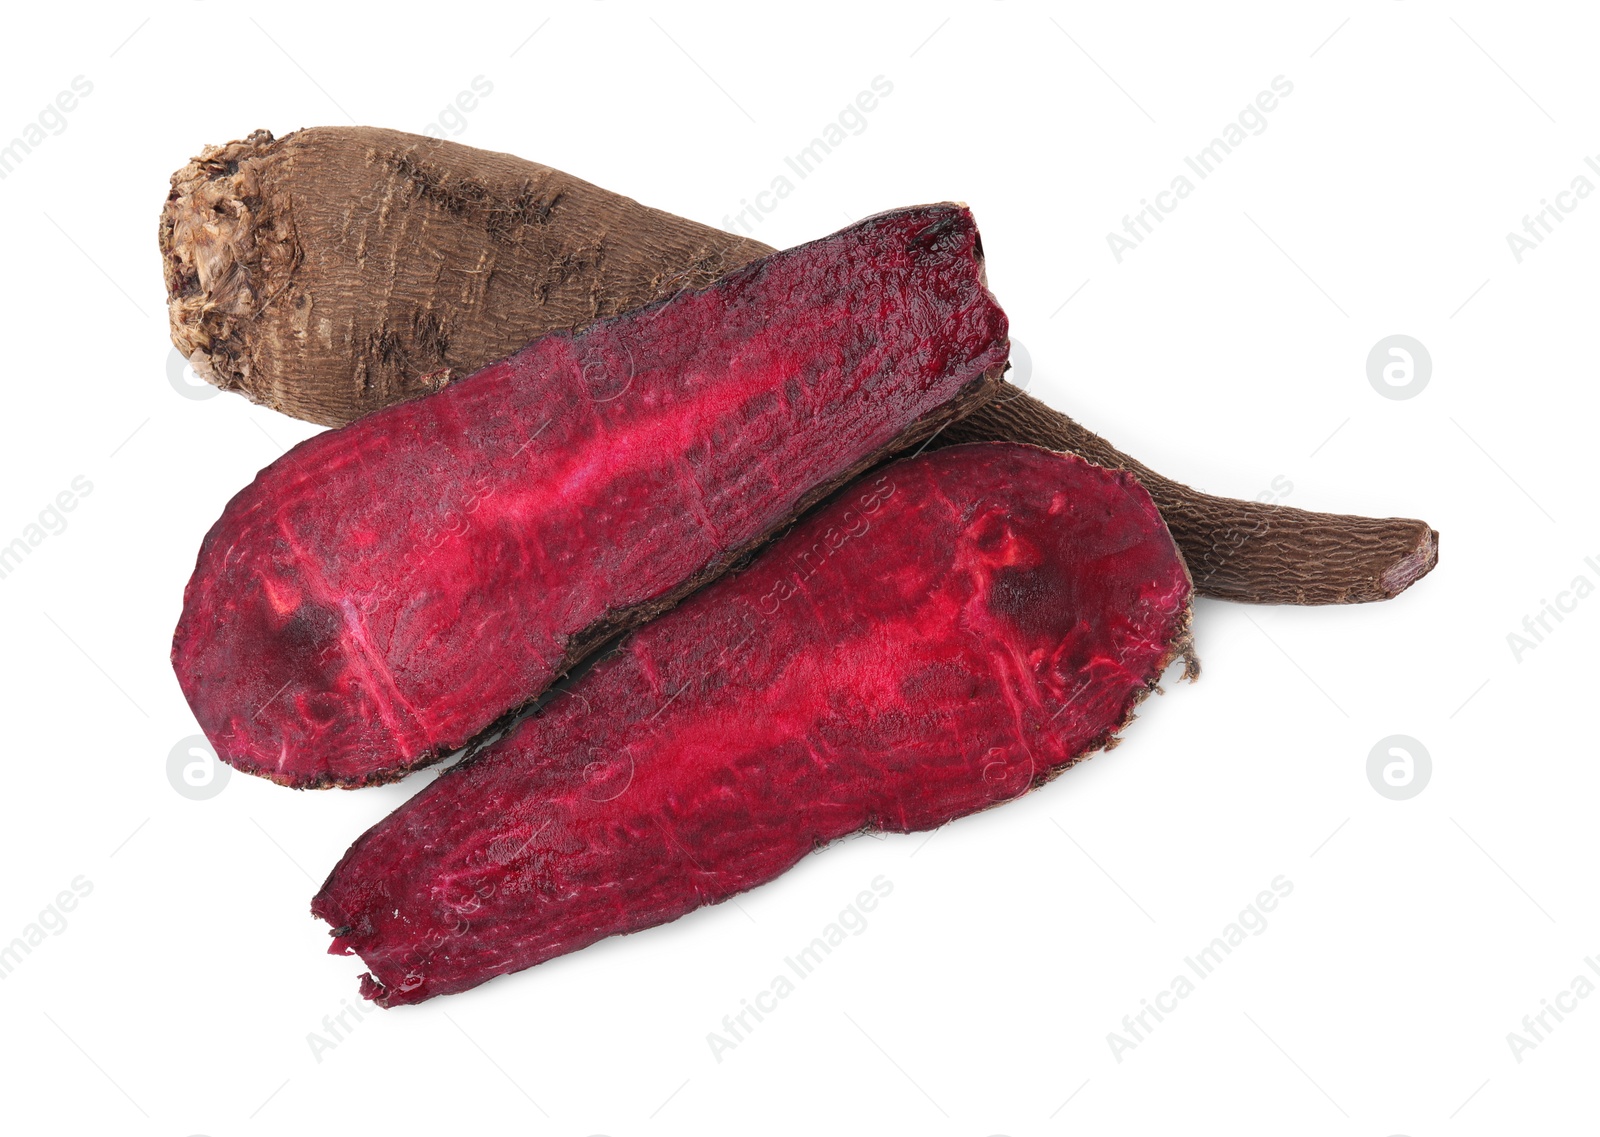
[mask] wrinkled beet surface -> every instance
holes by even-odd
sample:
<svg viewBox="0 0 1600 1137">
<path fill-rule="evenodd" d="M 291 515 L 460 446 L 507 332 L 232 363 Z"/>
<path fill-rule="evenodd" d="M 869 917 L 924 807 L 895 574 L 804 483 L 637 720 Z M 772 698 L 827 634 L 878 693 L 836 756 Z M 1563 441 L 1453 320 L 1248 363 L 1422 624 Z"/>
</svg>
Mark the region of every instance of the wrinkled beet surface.
<svg viewBox="0 0 1600 1137">
<path fill-rule="evenodd" d="M 357 952 L 369 967 L 362 993 L 388 1007 L 461 990 L 614 935 L 657 925 L 776 877 L 819 845 L 861 830 L 920 831 L 1021 794 L 1110 740 L 1174 655 L 1186 649 L 1190 577 L 1152 501 L 1131 475 L 1030 446 L 992 443 L 963 445 L 900 461 L 851 485 L 740 572 L 714 583 L 641 631 L 476 759 L 454 768 L 360 838 L 332 873 L 311 907 L 335 928 L 334 952 Z"/>
<path fill-rule="evenodd" d="M 462 745 L 541 691 L 598 642 L 668 606 L 887 451 L 918 441 L 995 389 L 1007 355 L 1006 319 L 984 287 L 977 230 L 964 206 L 925 206 L 871 218 L 826 239 L 754 262 L 710 287 L 572 334 L 551 335 L 433 396 L 390 408 L 296 446 L 233 499 L 204 542 L 175 636 L 172 661 L 187 699 L 220 757 L 239 768 L 299 787 L 388 780 Z"/>
</svg>

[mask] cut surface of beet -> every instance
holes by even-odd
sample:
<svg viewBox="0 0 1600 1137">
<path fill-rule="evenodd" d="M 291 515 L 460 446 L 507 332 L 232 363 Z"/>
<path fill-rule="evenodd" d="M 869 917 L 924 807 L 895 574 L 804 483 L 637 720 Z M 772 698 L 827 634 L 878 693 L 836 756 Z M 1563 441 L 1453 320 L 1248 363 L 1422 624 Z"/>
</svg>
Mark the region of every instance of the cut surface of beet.
<svg viewBox="0 0 1600 1137">
<path fill-rule="evenodd" d="M 335 927 L 334 952 L 357 953 L 369 967 L 362 993 L 386 1007 L 460 991 L 616 934 L 652 927 L 776 877 L 820 845 L 863 830 L 925 830 L 1024 793 L 1110 741 L 1174 657 L 1188 654 L 1190 576 L 1158 511 L 1132 475 L 1026 445 L 991 443 L 945 448 L 888 465 L 847 487 L 737 573 L 717 581 L 644 628 L 479 756 L 453 768 L 356 841 L 313 900 L 312 911 Z"/>
<path fill-rule="evenodd" d="M 554 334 L 428 398 L 392 407 L 296 446 L 233 499 L 204 541 L 174 640 L 172 660 L 185 696 L 220 757 L 238 768 L 293 786 L 356 785 L 390 780 L 462 746 L 539 693 L 598 644 L 659 612 L 723 570 L 816 501 L 887 454 L 925 438 L 996 391 L 1007 357 L 1006 319 L 985 288 L 978 232 L 966 207 L 942 204 L 878 215 L 822 240 L 754 262 L 701 291 L 595 324 L 578 334 Z"/>
</svg>

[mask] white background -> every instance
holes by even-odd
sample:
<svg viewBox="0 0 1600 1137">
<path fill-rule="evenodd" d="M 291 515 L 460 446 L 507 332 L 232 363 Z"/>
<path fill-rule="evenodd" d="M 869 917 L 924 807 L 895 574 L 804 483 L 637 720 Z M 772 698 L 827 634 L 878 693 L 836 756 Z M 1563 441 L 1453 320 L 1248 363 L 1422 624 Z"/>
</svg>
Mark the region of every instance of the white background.
<svg viewBox="0 0 1600 1137">
<path fill-rule="evenodd" d="M 1314 1134 L 1570 1132 L 1592 1116 L 1600 998 L 1588 998 L 1519 1062 L 1506 1039 L 1597 955 L 1593 650 L 1600 599 L 1587 598 L 1519 661 L 1506 637 L 1581 574 L 1600 585 L 1594 503 L 1594 279 L 1600 200 L 1588 199 L 1518 264 L 1505 239 L 1600 153 L 1596 25 L 1582 8 L 1411 3 L 1128 7 L 1115 15 L 1062 4 L 636 6 L 604 1 L 564 7 L 272 5 L 249 16 L 213 5 L 33 7 L 6 15 L 0 141 L 19 131 L 80 74 L 94 90 L 0 185 L 8 362 L 0 455 L 0 544 L 11 541 L 80 474 L 94 488 L 0 587 L 8 758 L 0 816 L 0 944 L 23 932 L 78 876 L 93 890 L 0 984 L 0 1109 L 6 1131 L 244 1134 L 460 1131 L 572 1134 L 903 1132 L 942 1134 L 1213 1131 Z M 230 496 L 310 427 L 228 395 L 188 398 L 171 386 L 156 221 L 170 173 L 207 142 L 348 120 L 421 131 L 478 75 L 494 86 L 455 138 L 538 160 L 704 222 L 722 225 L 879 74 L 894 91 L 755 231 L 775 246 L 803 242 L 879 209 L 944 198 L 970 202 L 984 231 L 991 283 L 1033 359 L 1031 389 L 1169 475 L 1244 498 L 1291 482 L 1290 505 L 1427 518 L 1443 535 L 1440 568 L 1395 602 L 1332 610 L 1196 605 L 1204 677 L 1147 703 L 1122 745 L 1029 797 L 926 835 L 845 841 L 739 901 L 415 1008 L 367 1013 L 318 1059 L 307 1037 L 356 999 L 357 960 L 329 957 L 308 898 L 348 843 L 428 779 L 364 792 L 295 793 L 237 774 L 210 800 L 189 800 L 168 783 L 169 752 L 197 731 L 166 658 L 198 542 Z M 855 936 L 719 1063 L 706 1039 L 880 873 L 894 889 Z M 1117 263 L 1105 239 L 1280 74 L 1294 92 L 1139 248 Z M 1117 1062 L 1107 1038 L 1280 873 L 1294 892 L 1178 1009 Z M 1368 349 L 1393 332 L 1418 337 L 1432 353 L 1432 381 L 1413 399 L 1382 398 L 1365 375 Z M 1411 735 L 1432 755 L 1432 780 L 1410 801 L 1386 800 L 1367 781 L 1368 751 L 1391 734 Z"/>
</svg>

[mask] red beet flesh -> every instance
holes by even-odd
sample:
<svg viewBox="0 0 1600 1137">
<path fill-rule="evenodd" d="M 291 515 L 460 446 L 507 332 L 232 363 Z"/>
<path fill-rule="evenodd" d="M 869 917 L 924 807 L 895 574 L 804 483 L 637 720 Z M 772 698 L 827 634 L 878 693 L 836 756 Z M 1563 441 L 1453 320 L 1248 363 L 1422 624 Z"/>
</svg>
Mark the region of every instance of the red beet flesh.
<svg viewBox="0 0 1600 1137">
<path fill-rule="evenodd" d="M 370 968 L 361 991 L 385 1007 L 459 991 L 614 935 L 657 925 L 776 877 L 819 845 L 862 830 L 924 830 L 1023 793 L 1109 741 L 1176 653 L 1186 651 L 1190 578 L 1161 517 L 1134 477 L 1031 446 L 992 443 L 959 446 L 904 460 L 852 484 L 739 573 L 716 582 L 646 627 L 477 758 L 453 768 L 354 843 L 313 901 L 312 911 L 335 927 L 334 953 L 358 953 Z"/>
<path fill-rule="evenodd" d="M 829 238 L 757 261 L 705 289 L 585 329 L 547 337 L 424 400 L 397 405 L 295 447 L 232 500 L 203 543 L 171 652 L 182 690 L 220 757 L 239 768 L 293 786 L 356 785 L 393 779 L 466 743 L 539 693 L 597 644 L 667 607 L 884 454 L 923 439 L 995 390 L 1007 356 L 1006 319 L 985 288 L 978 233 L 966 208 L 945 204 L 875 216 Z"/>
</svg>

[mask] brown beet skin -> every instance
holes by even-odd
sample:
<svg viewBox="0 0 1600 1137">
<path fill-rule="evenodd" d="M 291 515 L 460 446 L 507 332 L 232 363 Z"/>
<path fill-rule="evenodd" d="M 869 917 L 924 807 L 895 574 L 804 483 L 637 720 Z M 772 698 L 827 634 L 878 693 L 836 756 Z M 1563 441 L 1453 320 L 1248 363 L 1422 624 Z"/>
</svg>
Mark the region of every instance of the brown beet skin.
<svg viewBox="0 0 1600 1137">
<path fill-rule="evenodd" d="M 696 286 L 773 251 L 770 246 L 655 210 L 535 162 L 398 131 L 355 126 L 311 128 L 276 139 L 267 131 L 207 151 L 175 174 L 160 225 L 173 343 L 208 380 L 299 418 L 338 426 L 386 405 L 423 395 L 548 331 L 577 327 Z M 1016 441 L 1074 453 L 1102 466 L 1131 470 L 1151 492 L 1188 562 L 1199 594 L 1254 603 L 1332 604 L 1384 600 L 1404 591 L 1437 563 L 1438 534 L 1420 520 L 1352 517 L 1209 495 L 1162 476 L 1024 391 L 1009 388 L 939 437 L 941 442 Z M 383 208 L 352 208 L 350 202 L 383 202 Z"/>
<path fill-rule="evenodd" d="M 532 698 L 604 639 L 665 609 L 885 454 L 920 441 L 997 390 L 1008 352 L 1005 317 L 985 288 L 978 232 L 966 207 L 940 204 L 879 215 L 819 241 L 751 263 L 706 289 L 593 325 L 577 335 L 553 334 L 433 396 L 392 407 L 296 446 L 231 501 L 203 544 L 174 639 L 172 658 L 182 689 L 218 756 L 236 767 L 295 787 L 352 786 L 393 779 L 462 745 Z"/>
<path fill-rule="evenodd" d="M 1024 793 L 1109 742 L 1175 655 L 1186 654 L 1190 577 L 1158 511 L 1132 475 L 1026 445 L 973 443 L 896 462 L 852 484 L 739 573 L 716 582 L 641 630 L 512 734 L 443 776 L 361 837 L 331 874 L 311 908 L 335 928 L 334 953 L 358 953 L 369 967 L 362 993 L 386 1007 L 456 992 L 615 935 L 660 924 L 776 877 L 817 846 L 865 829 L 922 831 Z"/>
</svg>

